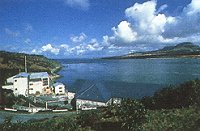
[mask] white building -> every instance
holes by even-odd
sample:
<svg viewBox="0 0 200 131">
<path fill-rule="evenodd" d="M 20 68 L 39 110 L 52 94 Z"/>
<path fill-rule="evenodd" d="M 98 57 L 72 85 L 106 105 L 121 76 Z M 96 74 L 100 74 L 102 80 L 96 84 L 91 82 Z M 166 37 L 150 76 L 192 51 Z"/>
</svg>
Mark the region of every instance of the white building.
<svg viewBox="0 0 200 131">
<path fill-rule="evenodd" d="M 14 76 L 7 79 L 7 85 L 3 86 L 2 87 L 2 88 L 7 89 L 11 89 L 16 96 L 20 95 L 29 96 L 27 95 L 31 94 L 35 95 L 36 93 L 41 94 L 43 93 L 43 89 L 45 88 L 49 88 L 50 86 L 50 79 L 48 73 L 46 72 L 29 73 L 22 72 Z"/>
<path fill-rule="evenodd" d="M 55 94 L 56 94 L 60 95 L 65 94 L 65 85 L 61 83 L 57 82 L 58 83 L 53 84 Z"/>
<path fill-rule="evenodd" d="M 94 109 L 99 107 L 103 107 L 114 104 L 116 105 L 121 104 L 122 100 L 125 99 L 140 99 L 145 96 L 149 96 L 153 95 L 155 91 L 165 86 L 159 84 L 131 83 L 123 82 L 103 81 L 87 81 L 89 80 L 81 81 L 79 79 L 78 83 L 79 81 L 78 85 L 76 82 L 73 88 L 78 90 L 76 90 L 76 92 L 75 96 L 76 100 L 76 108 L 78 109 L 85 110 Z"/>
<path fill-rule="evenodd" d="M 43 89 L 46 88 L 50 87 L 50 80 L 49 76 L 47 72 L 39 72 L 35 73 L 31 73 L 29 79 L 29 94 L 41 94 L 43 93 Z"/>
<path fill-rule="evenodd" d="M 21 95 L 28 96 L 28 80 L 29 74 L 24 72 L 20 73 L 14 76 L 7 79 L 7 83 L 9 84 L 1 87 L 5 89 L 9 89 L 13 90 L 14 95 L 19 96 L 17 95 Z"/>
</svg>

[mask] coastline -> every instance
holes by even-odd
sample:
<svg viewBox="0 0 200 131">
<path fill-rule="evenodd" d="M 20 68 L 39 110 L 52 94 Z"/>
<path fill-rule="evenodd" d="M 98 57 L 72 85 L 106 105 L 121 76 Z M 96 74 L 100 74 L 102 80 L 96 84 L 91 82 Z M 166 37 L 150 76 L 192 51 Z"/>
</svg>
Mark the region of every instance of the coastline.
<svg viewBox="0 0 200 131">
<path fill-rule="evenodd" d="M 51 78 L 54 82 L 55 81 L 61 77 L 63 77 L 57 73 L 61 70 L 62 70 L 62 67 L 60 63 L 59 62 L 60 66 L 58 66 L 51 70 Z"/>
</svg>

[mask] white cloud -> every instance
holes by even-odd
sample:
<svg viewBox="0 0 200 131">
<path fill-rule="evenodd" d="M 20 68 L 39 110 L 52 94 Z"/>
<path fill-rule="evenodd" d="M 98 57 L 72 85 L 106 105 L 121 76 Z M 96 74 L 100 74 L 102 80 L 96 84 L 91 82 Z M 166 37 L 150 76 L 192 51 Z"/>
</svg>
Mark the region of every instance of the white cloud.
<svg viewBox="0 0 200 131">
<path fill-rule="evenodd" d="M 40 53 L 35 49 L 34 48 L 31 52 L 31 53 L 36 54 L 40 54 L 41 52 Z"/>
<path fill-rule="evenodd" d="M 47 44 L 47 45 L 42 46 L 41 51 L 44 52 L 50 52 L 56 55 L 58 55 L 60 50 L 61 49 L 52 47 L 52 45 L 51 44 Z"/>
<path fill-rule="evenodd" d="M 26 24 L 25 27 L 25 31 L 28 32 L 34 31 L 33 30 L 33 29 L 32 25 L 28 24 Z"/>
<path fill-rule="evenodd" d="M 127 46 L 131 46 L 142 43 L 155 43 L 153 42 L 160 43 L 168 43 L 175 39 L 171 38 L 165 38 L 161 35 L 165 32 L 167 27 L 170 25 L 176 24 L 178 18 L 170 16 L 166 16 L 165 14 L 160 13 L 168 7 L 166 4 L 157 9 L 156 11 L 157 1 L 153 0 L 139 4 L 141 3 L 136 3 L 132 6 L 128 8 L 125 10 L 125 14 L 128 19 L 128 21 L 123 21 L 116 27 L 118 28 L 114 27 L 111 29 L 114 31 L 113 36 L 104 36 L 103 39 L 103 43 L 106 45 L 113 45 L 111 44 L 126 46 L 128 45 L 124 43 L 131 43 Z"/>
<path fill-rule="evenodd" d="M 89 8 L 90 4 L 89 0 L 64 0 L 65 4 L 66 4 L 71 7 L 75 7 L 80 8 L 86 10 Z"/>
<path fill-rule="evenodd" d="M 157 35 L 163 33 L 165 30 L 165 28 L 164 28 L 167 23 L 171 23 L 174 22 L 175 20 L 176 19 L 172 17 L 169 18 L 163 14 L 159 14 L 160 11 L 167 7 L 167 5 L 161 6 L 159 10 L 157 12 L 156 9 L 156 5 L 157 5 L 156 1 L 155 1 L 151 0 L 153 1 L 148 1 L 141 4 L 137 3 L 136 3 L 131 7 L 127 8 L 125 11 L 126 16 L 132 20 L 134 21 L 133 26 L 136 27 L 137 27 L 137 31 L 142 34 L 148 34 Z M 172 19 L 172 18 L 173 18 L 173 22 Z"/>
<path fill-rule="evenodd" d="M 132 27 L 131 29 L 131 25 L 130 23 L 126 21 L 122 21 L 118 26 L 117 28 L 113 27 L 112 29 L 114 33 L 114 35 L 116 38 L 121 40 L 126 43 L 130 43 L 136 40 L 137 34 L 137 33 L 133 31 Z"/>
<path fill-rule="evenodd" d="M 78 36 L 72 36 L 70 37 L 71 41 L 75 43 L 79 43 L 85 40 L 87 37 L 84 33 L 82 33 Z"/>
<path fill-rule="evenodd" d="M 7 28 L 5 28 L 5 33 L 13 37 L 17 37 L 21 34 L 20 33 L 19 31 L 13 31 Z"/>
<path fill-rule="evenodd" d="M 69 49 L 69 45 L 67 44 L 61 44 L 60 47 L 65 49 Z"/>
<path fill-rule="evenodd" d="M 97 41 L 98 40 L 94 38 L 90 40 L 87 44 L 85 43 L 76 44 L 75 46 L 70 45 L 66 44 L 58 44 L 54 46 L 51 45 L 53 44 L 46 44 L 41 47 L 42 48 L 33 49 L 31 52 L 35 54 L 38 54 L 51 55 L 47 53 L 51 53 L 58 56 L 62 55 L 69 56 L 85 55 L 93 53 L 102 51 L 104 47 Z"/>
<path fill-rule="evenodd" d="M 31 39 L 27 38 L 27 40 L 26 38 L 24 42 L 27 44 L 30 44 L 31 43 Z"/>
<path fill-rule="evenodd" d="M 186 11 L 187 15 L 191 15 L 196 13 L 199 12 L 200 12 L 200 1 L 198 0 L 192 0 L 190 4 L 184 9 Z"/>
<path fill-rule="evenodd" d="M 176 22 L 172 24 L 167 26 L 166 29 L 166 30 L 163 34 L 163 36 L 171 38 L 175 37 L 179 37 L 181 39 L 188 37 L 186 38 L 191 38 L 191 36 L 195 35 L 200 33 L 200 21 L 199 23 L 200 17 L 200 1 L 198 0 L 192 0 L 191 3 L 184 8 L 182 14 L 176 17 Z M 193 40 L 195 39 L 188 40 L 192 42 L 195 41 Z"/>
<path fill-rule="evenodd" d="M 89 44 L 86 45 L 86 49 L 90 51 L 101 51 L 103 48 L 104 47 L 100 45 L 96 39 L 91 39 L 91 42 L 90 40 Z"/>
<path fill-rule="evenodd" d="M 156 13 L 157 14 L 161 12 L 167 8 L 169 7 L 167 6 L 169 5 L 165 4 L 161 6 L 160 7 Z"/>
</svg>

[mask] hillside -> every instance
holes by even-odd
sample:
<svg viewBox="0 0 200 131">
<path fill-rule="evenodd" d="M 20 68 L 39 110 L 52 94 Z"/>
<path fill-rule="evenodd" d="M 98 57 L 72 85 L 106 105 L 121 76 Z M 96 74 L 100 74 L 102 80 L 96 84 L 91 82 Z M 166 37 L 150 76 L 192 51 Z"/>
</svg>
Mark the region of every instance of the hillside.
<svg viewBox="0 0 200 131">
<path fill-rule="evenodd" d="M 183 43 L 178 44 L 175 46 L 168 46 L 158 50 L 145 52 L 140 52 L 132 53 L 125 55 L 121 56 L 117 56 L 104 58 L 105 59 L 130 59 L 149 58 L 162 58 L 179 57 L 200 57 L 200 46 L 194 44 L 189 42 L 185 42 Z"/>
<path fill-rule="evenodd" d="M 27 66 L 28 72 L 33 72 L 45 71 L 51 73 L 51 71 L 57 68 L 62 66 L 57 62 L 53 60 L 47 58 L 41 55 L 32 55 L 21 53 L 17 53 L 2 51 L 0 51 L 0 86 L 4 82 L 6 78 L 16 74 L 24 71 L 24 59 L 26 54 L 27 60 Z"/>
</svg>

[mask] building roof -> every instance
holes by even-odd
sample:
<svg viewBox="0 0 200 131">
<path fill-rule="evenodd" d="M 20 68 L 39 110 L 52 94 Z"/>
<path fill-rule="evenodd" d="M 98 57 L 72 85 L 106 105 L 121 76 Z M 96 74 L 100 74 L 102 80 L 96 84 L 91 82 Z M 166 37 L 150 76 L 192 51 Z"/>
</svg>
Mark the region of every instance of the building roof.
<svg viewBox="0 0 200 131">
<path fill-rule="evenodd" d="M 110 93 L 104 85 L 105 84 L 103 84 L 99 82 L 90 81 L 86 81 L 81 85 L 81 89 L 76 93 L 75 97 L 78 99 L 88 100 L 102 102 L 106 102 L 111 98 L 111 94 Z"/>
<path fill-rule="evenodd" d="M 52 85 L 55 87 L 60 85 L 65 86 L 63 83 L 57 82 Z"/>
<path fill-rule="evenodd" d="M 165 85 L 157 84 L 153 84 L 135 83 L 120 82 L 112 81 L 96 81 L 82 80 L 78 80 L 73 87 L 75 90 L 76 88 L 76 93 L 75 97 L 78 99 L 90 100 L 95 101 L 106 102 L 111 98 L 124 98 L 139 99 L 145 96 L 152 96 L 157 90 L 162 88 L 166 86 Z"/>
<path fill-rule="evenodd" d="M 13 77 L 14 78 L 26 78 L 30 75 L 29 74 L 25 72 L 22 72 L 18 74 Z"/>
<path fill-rule="evenodd" d="M 44 78 L 48 78 L 49 76 L 47 72 L 34 72 L 36 73 L 31 73 L 30 75 L 30 79 Z"/>
<path fill-rule="evenodd" d="M 104 83 L 107 88 L 110 92 L 112 96 L 112 98 L 124 98 L 139 99 L 143 98 L 145 96 L 153 96 L 155 92 L 156 91 L 166 86 L 164 85 L 158 84 L 142 83 L 133 83 L 123 82 L 109 81 L 105 81 Z"/>
</svg>

